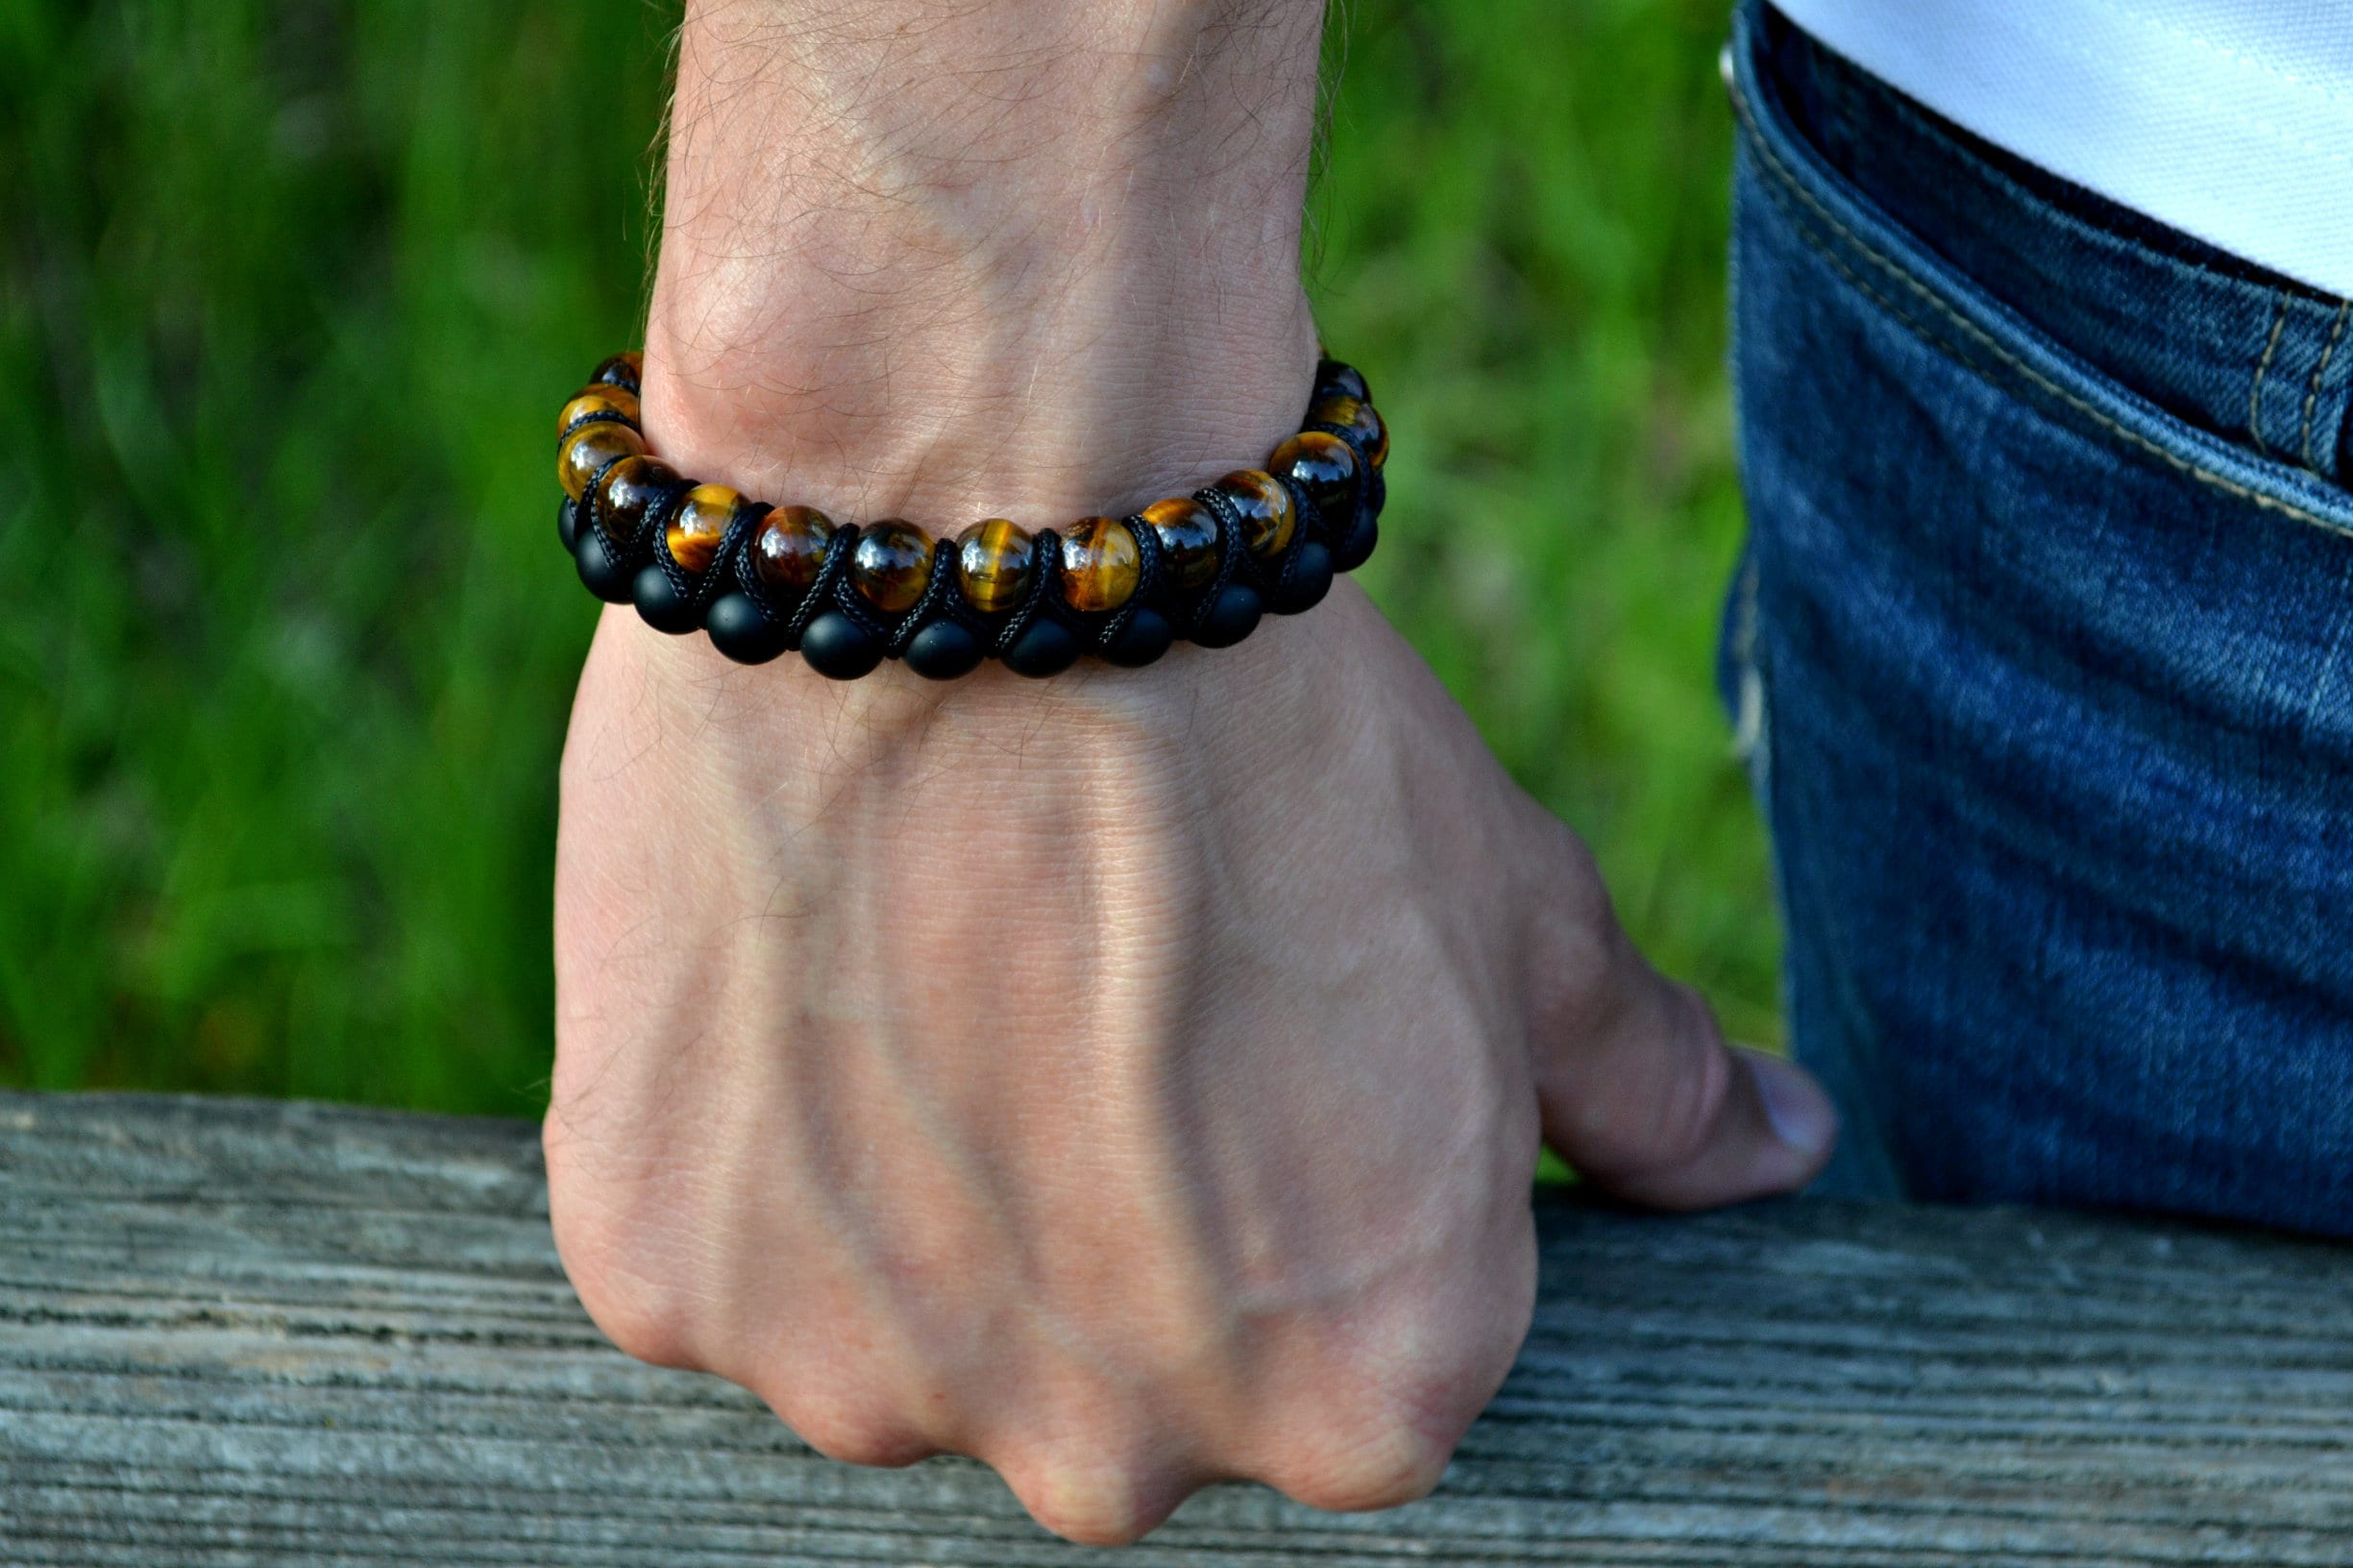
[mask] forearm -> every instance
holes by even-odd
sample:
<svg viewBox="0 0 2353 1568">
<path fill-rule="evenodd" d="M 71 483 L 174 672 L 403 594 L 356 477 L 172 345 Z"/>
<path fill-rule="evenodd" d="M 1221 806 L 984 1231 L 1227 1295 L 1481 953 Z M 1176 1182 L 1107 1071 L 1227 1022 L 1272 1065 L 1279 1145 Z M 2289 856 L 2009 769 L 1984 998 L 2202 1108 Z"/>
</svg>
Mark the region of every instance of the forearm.
<svg viewBox="0 0 2353 1568">
<path fill-rule="evenodd" d="M 672 127 L 661 257 L 648 336 L 648 431 L 686 470 L 854 518 L 905 514 L 943 528 L 990 514 L 1032 521 L 1127 507 L 1255 462 L 1294 427 L 1314 361 L 1314 334 L 1298 280 L 1299 232 L 1313 127 L 1322 0 L 1037 0 L 947 8 L 926 0 L 700 0 L 686 16 Z"/>
</svg>

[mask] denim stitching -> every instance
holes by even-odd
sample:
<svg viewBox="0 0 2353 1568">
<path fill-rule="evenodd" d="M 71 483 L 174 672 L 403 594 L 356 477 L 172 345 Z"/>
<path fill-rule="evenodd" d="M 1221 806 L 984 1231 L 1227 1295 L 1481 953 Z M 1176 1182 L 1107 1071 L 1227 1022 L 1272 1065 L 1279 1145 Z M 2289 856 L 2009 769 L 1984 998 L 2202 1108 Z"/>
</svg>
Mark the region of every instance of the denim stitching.
<svg viewBox="0 0 2353 1568">
<path fill-rule="evenodd" d="M 2273 455 L 2262 429 L 2262 400 L 2264 385 L 2286 327 L 2290 301 L 2285 289 L 2277 293 L 2274 321 L 2265 349 L 2259 360 L 2251 386 L 2248 410 L 2248 430 L 2257 451 L 2266 457 Z"/>
<path fill-rule="evenodd" d="M 2332 328 L 2310 381 L 2302 414 L 2301 450 L 2305 467 L 2319 472 L 2313 449 L 2313 439 L 2316 411 L 2324 377 L 2346 326 L 2349 314 L 2353 314 L 2353 300 L 2341 303 Z"/>
<path fill-rule="evenodd" d="M 1897 90 L 1881 86 L 1875 105 L 1900 120 L 1910 134 L 1931 142 L 1942 157 L 1957 162 L 1977 164 L 1976 172 L 2010 201 L 2032 208 L 2037 222 L 2063 227 L 2071 236 L 2099 250 L 2104 256 L 2126 255 L 2136 266 L 2154 262 L 2167 277 L 2189 276 L 2207 286 L 2221 285 L 2255 298 L 2271 291 L 2248 279 L 2228 276 L 2200 261 L 2152 249 L 2145 242 L 2122 235 L 2093 217 L 2071 211 L 2041 193 L 2031 190 L 2007 172 L 1984 162 Z"/>
<path fill-rule="evenodd" d="M 1732 94 L 1740 123 L 1779 185 L 1802 201 L 1820 220 L 1904 287 L 1920 296 L 1931 308 L 1982 346 L 2012 372 L 2117 438 L 2197 480 L 2248 502 L 2343 537 L 2353 537 L 2353 527 L 2216 473 L 2122 424 L 2034 368 L 1846 225 L 1795 177 L 1762 133 L 1744 86 Z M 1949 341 L 1932 332 L 1852 271 L 1800 221 L 1799 232 L 1828 263 L 1926 344 L 1980 374 L 1987 368 L 1967 358 Z"/>
</svg>

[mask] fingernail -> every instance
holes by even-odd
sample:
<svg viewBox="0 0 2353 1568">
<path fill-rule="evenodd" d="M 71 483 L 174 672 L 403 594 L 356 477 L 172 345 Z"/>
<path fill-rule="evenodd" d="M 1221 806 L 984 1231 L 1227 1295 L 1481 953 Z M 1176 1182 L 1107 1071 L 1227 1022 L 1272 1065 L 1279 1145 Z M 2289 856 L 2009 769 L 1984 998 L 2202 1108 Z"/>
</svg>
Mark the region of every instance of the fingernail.
<svg viewBox="0 0 2353 1568">
<path fill-rule="evenodd" d="M 1810 1160 L 1821 1158 L 1838 1135 L 1838 1115 L 1829 1099 L 1809 1074 L 1786 1061 L 1752 1051 L 1743 1052 L 1769 1120 L 1779 1139 Z"/>
</svg>

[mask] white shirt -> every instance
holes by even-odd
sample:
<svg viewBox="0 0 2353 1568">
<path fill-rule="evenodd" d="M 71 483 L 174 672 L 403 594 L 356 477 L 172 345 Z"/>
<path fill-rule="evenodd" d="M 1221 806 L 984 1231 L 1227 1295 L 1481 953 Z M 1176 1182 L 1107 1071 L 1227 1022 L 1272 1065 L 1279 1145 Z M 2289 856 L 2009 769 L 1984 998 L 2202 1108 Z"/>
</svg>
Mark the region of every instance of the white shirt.
<svg viewBox="0 0 2353 1568">
<path fill-rule="evenodd" d="M 2058 175 L 2242 257 L 2334 295 L 2353 296 L 2353 0 L 1773 0 L 1786 16 L 1831 49 L 1982 138 Z"/>
</svg>

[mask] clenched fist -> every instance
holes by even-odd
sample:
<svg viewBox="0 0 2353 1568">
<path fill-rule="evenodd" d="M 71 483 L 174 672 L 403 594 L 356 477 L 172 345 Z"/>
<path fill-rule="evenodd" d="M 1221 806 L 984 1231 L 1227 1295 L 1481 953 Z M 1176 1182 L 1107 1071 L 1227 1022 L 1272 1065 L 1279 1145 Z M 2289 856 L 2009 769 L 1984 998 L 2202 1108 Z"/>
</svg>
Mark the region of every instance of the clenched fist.
<svg viewBox="0 0 2353 1568">
<path fill-rule="evenodd" d="M 1221 652 L 1184 648 L 1140 673 L 1092 667 L 1029 683 L 994 666 L 943 688 L 895 667 L 835 686 L 792 660 L 749 670 L 608 610 L 584 671 L 564 762 L 557 891 L 558 1056 L 546 1134 L 556 1239 L 588 1310 L 625 1350 L 746 1384 L 819 1450 L 863 1463 L 965 1452 L 997 1467 L 1042 1523 L 1081 1541 L 1130 1540 L 1210 1480 L 1253 1477 L 1327 1508 L 1379 1507 L 1423 1493 L 1508 1367 L 1529 1321 L 1536 1258 L 1528 1191 L 1541 1135 L 1593 1180 L 1638 1202 L 1688 1208 L 1796 1188 L 1827 1157 L 1829 1108 L 1798 1069 L 1726 1048 L 1703 1002 L 1650 968 L 1618 927 L 1585 849 L 1504 775 L 1454 702 L 1351 583 Z M 647 365 L 647 434 L 681 470 L 850 519 L 901 514 L 948 529 L 987 514 L 1033 522 L 1124 508 L 1259 460 L 1298 416 L 1316 351 L 1295 267 L 1319 10 L 1297 0 L 1001 0 L 933 12 L 909 0 L 712 0 L 688 13 Z"/>
</svg>

